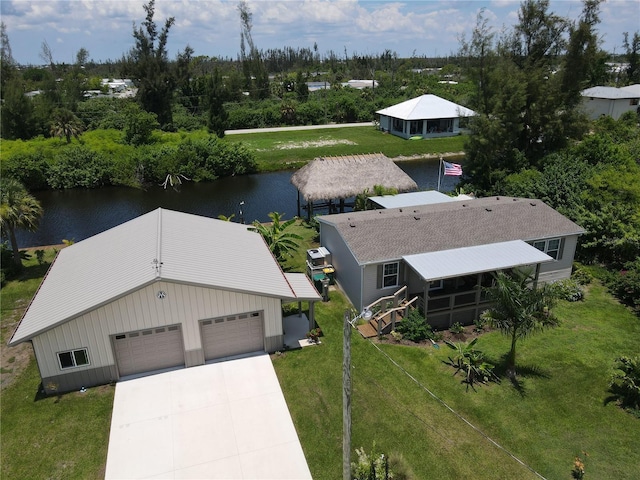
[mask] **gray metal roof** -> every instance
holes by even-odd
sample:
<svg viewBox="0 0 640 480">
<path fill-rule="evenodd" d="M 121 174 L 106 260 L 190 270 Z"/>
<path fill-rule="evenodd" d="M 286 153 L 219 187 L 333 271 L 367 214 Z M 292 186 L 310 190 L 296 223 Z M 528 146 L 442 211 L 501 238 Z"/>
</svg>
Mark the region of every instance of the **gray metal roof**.
<svg viewBox="0 0 640 480">
<path fill-rule="evenodd" d="M 581 92 L 581 95 L 585 97 L 608 99 L 614 100 L 619 99 L 640 98 L 640 84 L 637 84 L 619 88 L 615 87 L 605 86 L 597 86 L 586 89 Z"/>
<path fill-rule="evenodd" d="M 432 94 L 427 94 L 400 103 L 375 112 L 378 114 L 405 120 L 416 120 L 450 118 L 467 117 L 475 115 L 474 111 Z"/>
<path fill-rule="evenodd" d="M 434 190 L 428 190 L 430 191 L 425 191 L 405 193 L 394 195 L 373 196 L 368 199 L 384 208 L 400 208 L 412 206 L 427 205 L 431 204 L 455 201 L 460 199 L 450 196 Z M 465 196 L 465 200 L 470 198 Z"/>
<path fill-rule="evenodd" d="M 411 207 L 355 212 L 317 217 L 320 223 L 335 226 L 360 265 L 387 260 L 397 260 L 409 255 L 516 240 L 529 241 L 585 233 L 582 228 L 550 207 L 540 200 L 508 197 L 489 197 L 457 202 L 451 202 Z"/>
<path fill-rule="evenodd" d="M 307 275 L 302 273 L 285 273 L 284 275 L 295 294 L 296 300 L 312 301 L 321 300 L 321 297 Z"/>
<path fill-rule="evenodd" d="M 61 250 L 46 276 L 12 338 L 10 345 L 32 338 L 36 334 L 159 280 L 282 298 L 296 298 L 282 271 L 260 235 L 246 230 L 248 226 L 169 210 L 158 209 Z"/>
<path fill-rule="evenodd" d="M 493 271 L 522 266 L 548 262 L 553 260 L 553 258 L 521 240 L 468 247 L 404 256 L 403 259 L 426 281 L 451 278 L 467 275 Z"/>
</svg>

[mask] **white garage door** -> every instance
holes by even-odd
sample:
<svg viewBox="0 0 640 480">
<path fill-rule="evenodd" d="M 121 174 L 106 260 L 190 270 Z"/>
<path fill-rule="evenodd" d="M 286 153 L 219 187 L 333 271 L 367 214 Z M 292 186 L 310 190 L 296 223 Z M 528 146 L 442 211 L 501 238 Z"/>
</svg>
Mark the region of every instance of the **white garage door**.
<svg viewBox="0 0 640 480">
<path fill-rule="evenodd" d="M 177 366 L 184 365 L 184 351 L 180 326 L 170 326 L 120 334 L 114 336 L 114 344 L 117 363 L 120 376 L 128 375 Z"/>
<path fill-rule="evenodd" d="M 202 321 L 202 336 L 204 352 L 206 360 L 258 351 L 264 351 L 264 341 L 263 318 L 260 312 L 249 313 Z"/>
</svg>

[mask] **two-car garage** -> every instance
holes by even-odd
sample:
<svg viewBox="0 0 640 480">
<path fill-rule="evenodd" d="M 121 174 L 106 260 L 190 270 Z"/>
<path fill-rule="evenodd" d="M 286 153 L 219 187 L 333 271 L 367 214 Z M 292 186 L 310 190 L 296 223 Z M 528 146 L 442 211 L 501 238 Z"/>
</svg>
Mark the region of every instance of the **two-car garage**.
<svg viewBox="0 0 640 480">
<path fill-rule="evenodd" d="M 180 324 L 169 326 L 124 333 L 113 336 L 113 343 L 119 375 L 125 376 L 185 365 L 184 346 Z M 206 361 L 264 350 L 264 320 L 261 312 L 252 312 L 200 321 L 202 345 Z"/>
</svg>

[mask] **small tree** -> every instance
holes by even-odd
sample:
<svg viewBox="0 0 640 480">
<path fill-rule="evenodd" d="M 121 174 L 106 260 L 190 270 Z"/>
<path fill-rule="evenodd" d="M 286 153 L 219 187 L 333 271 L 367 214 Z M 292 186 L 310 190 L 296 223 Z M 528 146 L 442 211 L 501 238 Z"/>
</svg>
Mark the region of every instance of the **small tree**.
<svg viewBox="0 0 640 480">
<path fill-rule="evenodd" d="M 494 366 L 485 361 L 484 353 L 474 348 L 478 340 L 476 337 L 471 343 L 454 343 L 445 341 L 449 348 L 456 352 L 454 357 L 448 357 L 447 363 L 456 369 L 455 374 L 462 373 L 464 377 L 461 383 L 466 383 L 468 387 L 474 388 L 474 384 L 479 383 L 485 384 L 492 380 L 498 380 L 493 371 Z"/>
<path fill-rule="evenodd" d="M 547 327 L 557 326 L 558 322 L 551 310 L 555 302 L 555 294 L 548 284 L 534 289 L 531 283 L 530 271 L 514 270 L 509 274 L 502 272 L 495 274 L 495 285 L 485 289 L 489 299 L 494 305 L 481 315 L 492 325 L 511 338 L 511 345 L 507 359 L 507 375 L 511 378 L 515 377 L 516 349 L 517 341 Z"/>
<path fill-rule="evenodd" d="M 53 121 L 51 125 L 50 132 L 51 136 L 62 138 L 65 138 L 67 143 L 71 143 L 71 138 L 74 137 L 78 140 L 80 135 L 84 129 L 82 122 L 68 109 L 61 108 L 54 111 L 53 116 Z"/>
<path fill-rule="evenodd" d="M 272 219 L 272 224 L 263 224 L 254 220 L 251 230 L 260 233 L 278 262 L 282 264 L 287 258 L 292 256 L 293 252 L 299 247 L 298 240 L 302 240 L 301 236 L 293 232 L 287 231 L 295 222 L 295 218 L 282 222 L 284 216 L 277 212 L 272 212 L 267 215 Z"/>
<path fill-rule="evenodd" d="M 0 225 L 3 235 L 8 235 L 12 247 L 14 264 L 18 269 L 22 269 L 22 263 L 16 236 L 16 229 L 24 229 L 30 231 L 35 231 L 43 212 L 40 204 L 25 188 L 21 183 L 14 179 L 3 177 L 0 181 Z"/>
</svg>

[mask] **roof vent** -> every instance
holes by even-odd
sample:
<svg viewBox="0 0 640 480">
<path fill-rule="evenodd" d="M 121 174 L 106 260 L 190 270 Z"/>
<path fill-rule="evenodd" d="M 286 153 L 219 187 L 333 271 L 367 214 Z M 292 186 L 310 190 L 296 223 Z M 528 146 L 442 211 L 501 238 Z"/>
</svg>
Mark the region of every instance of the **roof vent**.
<svg viewBox="0 0 640 480">
<path fill-rule="evenodd" d="M 415 221 L 416 220 L 420 220 L 420 217 L 418 216 L 414 216 Z"/>
<path fill-rule="evenodd" d="M 496 200 L 500 200 L 500 197 L 496 197 Z"/>
<path fill-rule="evenodd" d="M 531 207 L 532 206 L 536 206 L 537 204 L 534 202 L 530 202 Z"/>
<path fill-rule="evenodd" d="M 355 222 L 350 222 L 349 225 L 350 227 L 355 228 L 356 226 Z"/>
<path fill-rule="evenodd" d="M 399 211 L 401 214 L 403 212 L 402 208 L 400 208 Z"/>
<path fill-rule="evenodd" d="M 466 207 L 469 205 L 466 204 L 462 204 L 462 207 Z"/>
<path fill-rule="evenodd" d="M 514 198 L 512 199 L 514 202 L 518 200 L 517 198 Z"/>
<path fill-rule="evenodd" d="M 490 208 L 485 208 L 485 209 L 487 212 L 491 212 L 493 210 Z"/>
</svg>

